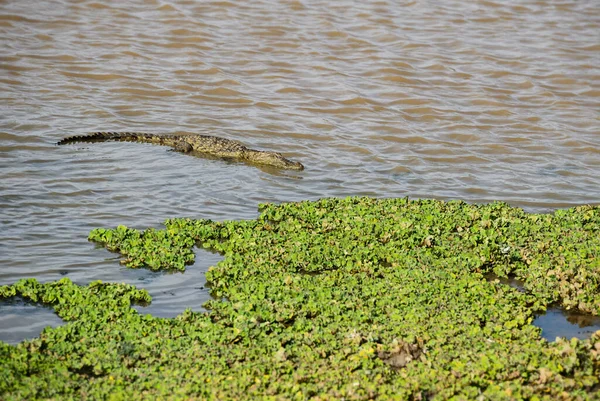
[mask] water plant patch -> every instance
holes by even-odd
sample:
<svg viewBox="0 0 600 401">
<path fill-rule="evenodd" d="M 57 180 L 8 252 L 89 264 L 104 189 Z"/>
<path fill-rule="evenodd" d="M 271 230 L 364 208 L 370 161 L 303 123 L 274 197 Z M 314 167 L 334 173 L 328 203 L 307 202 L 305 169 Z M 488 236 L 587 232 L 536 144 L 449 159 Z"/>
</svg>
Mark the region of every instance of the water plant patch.
<svg viewBox="0 0 600 401">
<path fill-rule="evenodd" d="M 209 313 L 187 311 L 171 320 L 137 313 L 130 305 L 151 300 L 146 291 L 122 284 L 94 283 L 80 287 L 65 279 L 43 285 L 32 279 L 0 288 L 0 297 L 19 296 L 50 305 L 68 324 L 45 330 L 38 338 L 13 346 L 0 342 L 0 398 L 5 399 L 167 399 L 415 399 L 597 399 L 600 388 L 600 331 L 585 340 L 571 339 L 545 340 L 531 323 L 535 314 L 554 303 L 600 316 L 600 207 L 583 206 L 548 214 L 529 214 L 503 203 L 484 205 L 428 200 L 349 198 L 262 206 L 257 220 L 216 222 L 208 220 L 168 219 L 163 230 L 95 229 L 89 238 L 123 255 L 124 264 L 134 268 L 183 270 L 194 260 L 193 245 L 214 249 L 225 257 L 206 274 L 214 299 L 206 303 Z M 524 291 L 485 278 L 490 274 L 522 280 Z"/>
</svg>

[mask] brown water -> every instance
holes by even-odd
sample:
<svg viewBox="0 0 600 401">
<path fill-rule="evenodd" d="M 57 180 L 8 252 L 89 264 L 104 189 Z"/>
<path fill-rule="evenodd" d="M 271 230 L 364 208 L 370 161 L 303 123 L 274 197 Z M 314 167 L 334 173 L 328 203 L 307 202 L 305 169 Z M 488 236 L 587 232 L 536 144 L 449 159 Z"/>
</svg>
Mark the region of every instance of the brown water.
<svg viewBox="0 0 600 401">
<path fill-rule="evenodd" d="M 145 270 L 134 274 L 119 266 L 114 255 L 85 241 L 90 229 L 100 226 L 160 227 L 164 218 L 178 216 L 219 219 L 249 219 L 257 215 L 257 203 L 352 195 L 452 199 L 480 202 L 503 200 L 536 212 L 600 201 L 600 4 L 596 1 L 312 1 L 57 1 L 11 0 L 0 3 L 0 90 L 0 285 L 30 276 L 45 282 L 66 276 L 81 284 L 96 279 L 133 282 L 154 289 L 156 313 L 173 314 L 172 303 L 197 309 L 208 294 L 192 291 L 203 286 L 202 270 L 215 260 L 202 256 L 198 268 L 183 275 L 153 275 Z M 189 157 L 150 145 L 118 143 L 54 146 L 61 137 L 96 130 L 187 131 L 236 139 L 251 147 L 279 151 L 307 166 L 304 172 L 275 174 L 241 164 Z M 0 328 L 27 336 L 34 332 L 26 325 L 0 316 Z"/>
</svg>

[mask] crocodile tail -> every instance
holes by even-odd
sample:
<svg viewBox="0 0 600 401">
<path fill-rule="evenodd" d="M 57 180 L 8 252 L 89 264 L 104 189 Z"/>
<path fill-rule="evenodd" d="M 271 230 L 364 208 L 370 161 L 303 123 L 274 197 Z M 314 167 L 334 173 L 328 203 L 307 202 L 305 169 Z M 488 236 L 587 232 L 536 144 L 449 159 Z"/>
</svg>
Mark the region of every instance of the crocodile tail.
<svg viewBox="0 0 600 401">
<path fill-rule="evenodd" d="M 57 145 L 62 145 L 81 142 L 100 142 L 113 140 L 130 141 L 144 141 L 156 136 L 155 135 L 146 133 L 124 132 L 94 132 L 86 134 L 67 137 L 57 142 Z"/>
</svg>

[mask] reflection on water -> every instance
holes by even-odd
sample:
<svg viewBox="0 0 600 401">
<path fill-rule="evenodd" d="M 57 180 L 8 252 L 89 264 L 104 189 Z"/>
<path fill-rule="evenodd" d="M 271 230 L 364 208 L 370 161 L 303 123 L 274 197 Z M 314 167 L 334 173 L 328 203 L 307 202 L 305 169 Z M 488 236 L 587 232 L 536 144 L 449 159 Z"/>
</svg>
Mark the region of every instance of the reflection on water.
<svg viewBox="0 0 600 401">
<path fill-rule="evenodd" d="M 520 292 L 524 292 L 526 291 L 524 287 L 524 282 L 520 280 L 513 276 L 505 277 L 500 277 L 495 274 L 491 272 L 487 272 L 489 273 L 484 274 L 485 279 L 491 282 L 497 282 L 501 284 L 510 286 L 510 287 L 514 288 Z"/>
<path fill-rule="evenodd" d="M 545 313 L 536 317 L 532 323 L 542 329 L 542 337 L 549 341 L 554 341 L 558 337 L 564 337 L 568 339 L 575 337 L 581 339 L 589 338 L 595 332 L 600 330 L 600 317 L 582 313 L 577 311 L 568 311 L 563 308 L 556 306 L 548 308 Z"/>
<path fill-rule="evenodd" d="M 187 267 L 185 273 L 177 272 L 153 272 L 146 269 L 125 269 L 124 273 L 128 278 L 126 282 L 133 284 L 148 291 L 152 297 L 152 304 L 145 306 L 133 306 L 138 312 L 144 314 L 148 313 L 160 317 L 174 317 L 181 313 L 188 308 L 198 312 L 205 309 L 201 306 L 211 298 L 207 285 L 205 275 L 209 267 L 216 264 L 224 258 L 219 254 L 196 248 L 196 260 L 194 264 Z"/>
<path fill-rule="evenodd" d="M 532 324 L 542 329 L 542 337 L 549 341 L 553 341 L 558 337 L 564 337 L 568 339 L 575 337 L 581 339 L 589 338 L 592 334 L 600 329 L 600 316 L 594 316 L 588 313 L 584 313 L 577 310 L 568 310 L 558 305 L 553 305 L 548 307 L 545 312 L 536 316 Z M 523 281 L 519 280 L 512 276 L 508 277 L 500 277 L 491 272 L 484 275 L 486 280 L 510 286 L 521 292 L 526 292 Z"/>
<path fill-rule="evenodd" d="M 600 9 L 594 2 L 536 1 L 468 2 L 448 0 L 437 2 L 433 13 L 429 2 L 401 1 L 330 2 L 321 0 L 232 2 L 146 1 L 115 1 L 42 2 L 25 0 L 0 3 L 0 92 L 0 285 L 33 276 L 43 282 L 67 276 L 81 285 L 97 279 L 123 281 L 126 275 L 113 257 L 85 240 L 91 228 L 124 224 L 138 228 L 159 227 L 166 217 L 208 218 L 218 220 L 255 218 L 258 203 L 356 195 L 467 200 L 471 202 L 505 201 L 536 212 L 600 201 L 600 82 L 598 78 Z M 238 140 L 252 148 L 276 151 L 307 166 L 299 174 L 278 174 L 227 161 L 192 158 L 154 146 L 131 143 L 102 143 L 58 147 L 53 144 L 65 136 L 100 130 L 202 133 Z M 156 286 L 157 293 L 189 297 L 176 279 Z"/>
<path fill-rule="evenodd" d="M 27 301 L 20 298 L 11 298 L 0 301 L 0 341 L 12 344 L 16 344 L 26 339 L 34 338 L 40 334 L 46 326 L 57 327 L 65 323 L 56 315 L 51 307 L 44 306 Z"/>
</svg>

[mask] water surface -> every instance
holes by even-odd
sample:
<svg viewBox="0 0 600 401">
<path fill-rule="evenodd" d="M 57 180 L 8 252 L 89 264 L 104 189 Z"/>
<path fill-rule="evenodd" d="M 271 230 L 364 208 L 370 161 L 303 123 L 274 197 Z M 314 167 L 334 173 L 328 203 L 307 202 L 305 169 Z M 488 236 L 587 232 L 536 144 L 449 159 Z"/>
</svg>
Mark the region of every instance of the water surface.
<svg viewBox="0 0 600 401">
<path fill-rule="evenodd" d="M 45 282 L 66 276 L 83 285 L 93 280 L 140 282 L 123 271 L 114 256 L 86 241 L 90 229 L 125 224 L 136 228 L 157 227 L 168 217 L 183 216 L 221 220 L 255 218 L 258 203 L 357 195 L 468 200 L 472 202 L 506 201 L 534 212 L 600 202 L 600 5 L 595 1 L 325 1 L 321 0 L 232 2 L 224 1 L 46 1 L 21 0 L 0 2 L 0 285 L 30 276 Z M 239 140 L 250 147 L 278 151 L 305 164 L 306 171 L 276 174 L 237 163 L 194 158 L 149 145 L 118 143 L 54 146 L 62 137 L 97 130 L 140 130 L 152 132 L 195 132 Z M 180 290 L 181 281 L 175 280 L 166 289 L 179 295 L 178 307 L 200 308 L 201 297 Z M 0 329 L 10 325 L 1 314 Z M 161 278 L 148 276 L 143 286 Z"/>
</svg>

